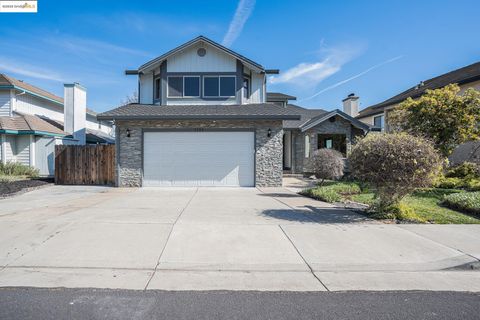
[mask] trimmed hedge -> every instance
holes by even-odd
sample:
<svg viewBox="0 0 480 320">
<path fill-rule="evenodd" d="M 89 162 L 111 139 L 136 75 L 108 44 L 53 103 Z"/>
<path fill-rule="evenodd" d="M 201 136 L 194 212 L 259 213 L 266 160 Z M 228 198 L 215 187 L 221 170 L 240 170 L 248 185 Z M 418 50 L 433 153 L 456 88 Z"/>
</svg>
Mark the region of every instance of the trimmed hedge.
<svg viewBox="0 0 480 320">
<path fill-rule="evenodd" d="M 456 193 L 445 196 L 442 204 L 450 208 L 470 213 L 480 214 L 480 192 L 464 192 L 460 193 Z"/>
</svg>

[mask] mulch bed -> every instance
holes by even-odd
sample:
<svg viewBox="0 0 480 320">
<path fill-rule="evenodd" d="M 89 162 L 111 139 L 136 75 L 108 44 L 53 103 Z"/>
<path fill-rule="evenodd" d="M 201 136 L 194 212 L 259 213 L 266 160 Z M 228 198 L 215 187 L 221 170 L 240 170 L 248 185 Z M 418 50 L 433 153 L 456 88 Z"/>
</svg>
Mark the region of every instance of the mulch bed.
<svg viewBox="0 0 480 320">
<path fill-rule="evenodd" d="M 43 187 L 50 185 L 53 185 L 53 179 L 35 179 L 31 180 L 21 180 L 9 182 L 0 182 L 0 198 L 10 197 L 16 195 L 37 189 Z"/>
</svg>

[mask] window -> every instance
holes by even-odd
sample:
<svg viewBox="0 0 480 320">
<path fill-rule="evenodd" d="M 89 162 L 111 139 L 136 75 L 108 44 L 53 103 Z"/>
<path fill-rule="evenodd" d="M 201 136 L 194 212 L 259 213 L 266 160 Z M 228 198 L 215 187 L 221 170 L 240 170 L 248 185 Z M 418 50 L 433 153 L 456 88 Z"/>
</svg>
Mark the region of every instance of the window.
<svg viewBox="0 0 480 320">
<path fill-rule="evenodd" d="M 168 97 L 182 97 L 183 95 L 183 77 L 168 77 Z"/>
<path fill-rule="evenodd" d="M 193 77 L 191 76 L 188 76 L 184 77 L 184 96 L 187 97 L 199 97 L 200 95 L 200 78 L 197 76 Z"/>
<path fill-rule="evenodd" d="M 206 97 L 224 97 L 222 98 L 230 97 L 234 97 L 236 92 L 236 80 L 235 76 L 205 76 L 203 80 L 204 81 L 203 96 Z"/>
<path fill-rule="evenodd" d="M 344 134 L 318 134 L 317 137 L 317 149 L 321 149 L 324 148 L 329 149 L 333 149 L 340 152 L 345 156 L 346 154 L 346 135 Z"/>
<path fill-rule="evenodd" d="M 309 158 L 310 156 L 310 139 L 309 135 L 305 135 L 305 158 Z"/>
<path fill-rule="evenodd" d="M 200 76 L 169 76 L 168 79 L 168 97 L 200 97 Z"/>
<path fill-rule="evenodd" d="M 203 95 L 206 97 L 218 97 L 219 95 L 219 78 L 217 77 L 204 77 L 204 91 Z"/>
<path fill-rule="evenodd" d="M 325 148 L 330 149 L 334 148 L 333 147 L 333 139 L 325 139 L 324 144 L 325 144 Z"/>
<path fill-rule="evenodd" d="M 384 116 L 382 115 L 378 116 L 375 116 L 374 119 L 374 127 L 375 127 L 379 128 L 383 130 L 384 126 Z"/>
<path fill-rule="evenodd" d="M 236 81 L 235 77 L 220 77 L 220 96 L 223 97 L 230 97 L 235 96 L 235 91 L 236 93 L 235 87 Z"/>
<path fill-rule="evenodd" d="M 250 97 L 250 79 L 248 78 L 244 78 L 243 81 L 243 97 L 247 99 Z"/>
<path fill-rule="evenodd" d="M 161 80 L 160 78 L 156 78 L 155 81 L 154 85 L 155 87 L 154 86 L 155 93 L 154 98 L 156 99 L 160 99 L 160 82 L 161 84 L 160 80 Z"/>
</svg>

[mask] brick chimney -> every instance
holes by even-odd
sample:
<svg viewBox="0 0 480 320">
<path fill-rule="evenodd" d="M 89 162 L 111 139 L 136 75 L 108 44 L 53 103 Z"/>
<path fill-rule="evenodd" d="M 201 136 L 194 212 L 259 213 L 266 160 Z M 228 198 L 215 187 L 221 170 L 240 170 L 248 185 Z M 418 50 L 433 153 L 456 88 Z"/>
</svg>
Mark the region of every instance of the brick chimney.
<svg viewBox="0 0 480 320">
<path fill-rule="evenodd" d="M 359 98 L 357 95 L 356 97 L 354 93 L 350 93 L 346 98 L 342 100 L 343 104 L 343 111 L 347 114 L 353 117 L 356 117 L 359 113 Z"/>
<path fill-rule="evenodd" d="M 86 141 L 86 89 L 76 82 L 72 84 L 64 84 L 64 131 L 71 134 L 75 140 L 78 140 L 78 144 L 85 145 Z"/>
</svg>

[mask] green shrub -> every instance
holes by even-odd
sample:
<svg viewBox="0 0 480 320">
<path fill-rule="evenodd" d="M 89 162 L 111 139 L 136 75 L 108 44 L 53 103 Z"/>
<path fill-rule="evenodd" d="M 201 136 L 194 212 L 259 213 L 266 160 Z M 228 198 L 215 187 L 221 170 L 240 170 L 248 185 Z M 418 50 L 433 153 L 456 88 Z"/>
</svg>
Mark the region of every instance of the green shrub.
<svg viewBox="0 0 480 320">
<path fill-rule="evenodd" d="M 33 178 L 38 177 L 39 173 L 38 169 L 24 165 L 20 163 L 16 162 L 8 162 L 5 164 L 0 164 L 0 174 L 7 176 L 25 176 Z"/>
<path fill-rule="evenodd" d="M 446 172 L 445 176 L 449 178 L 474 179 L 476 179 L 480 178 L 480 168 L 478 164 L 470 162 L 464 162 L 462 164 L 448 168 Z"/>
<path fill-rule="evenodd" d="M 423 223 L 427 221 L 416 214 L 415 215 L 414 209 L 410 207 L 406 204 L 402 202 L 391 205 L 387 207 L 383 207 L 376 201 L 370 209 L 370 216 L 377 219 L 393 219 L 401 221 L 421 222 Z"/>
<path fill-rule="evenodd" d="M 452 209 L 456 209 L 462 211 L 476 214 L 480 214 L 480 192 L 465 192 L 461 193 L 456 193 L 445 196 L 442 204 Z"/>
<path fill-rule="evenodd" d="M 457 177 L 441 177 L 436 183 L 436 187 L 446 189 L 458 189 L 463 188 L 467 185 L 465 180 Z"/>
<path fill-rule="evenodd" d="M 400 203 L 401 199 L 418 188 L 427 187 L 433 183 L 441 171 L 443 162 L 440 156 L 431 143 L 422 138 L 403 133 L 393 134 L 371 134 L 360 140 L 354 147 L 348 158 L 350 168 L 354 177 L 373 186 L 378 197 L 378 206 L 385 208 Z"/>
</svg>

